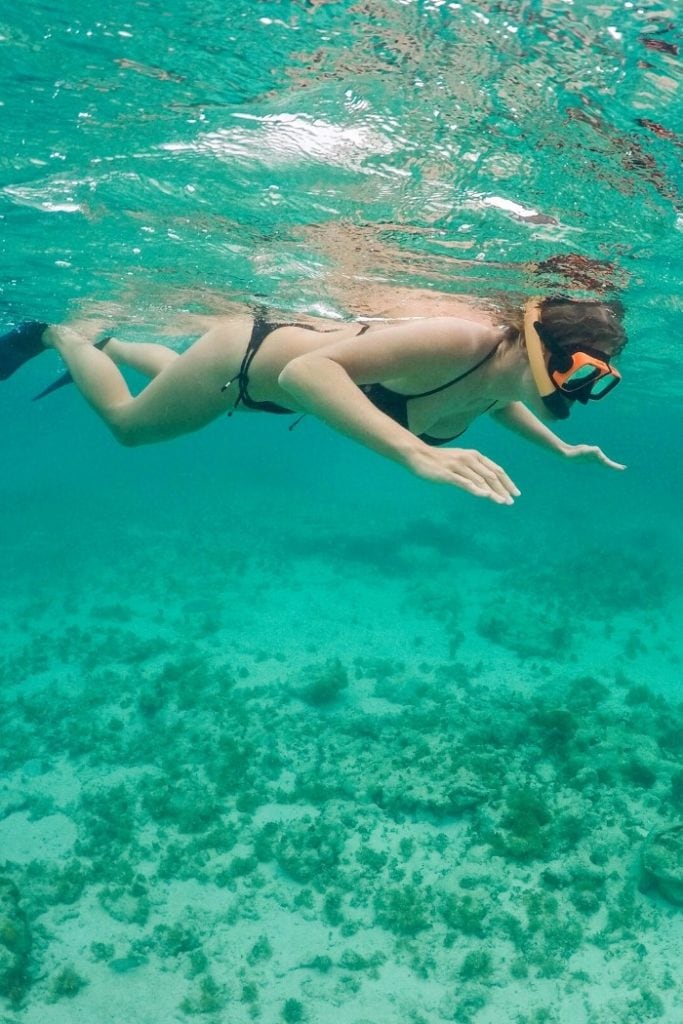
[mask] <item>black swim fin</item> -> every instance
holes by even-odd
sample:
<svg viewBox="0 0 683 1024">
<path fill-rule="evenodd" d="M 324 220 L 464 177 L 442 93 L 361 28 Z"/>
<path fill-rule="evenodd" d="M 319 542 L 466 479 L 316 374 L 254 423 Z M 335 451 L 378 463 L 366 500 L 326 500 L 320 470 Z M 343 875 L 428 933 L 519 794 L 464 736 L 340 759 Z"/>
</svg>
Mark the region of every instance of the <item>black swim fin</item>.
<svg viewBox="0 0 683 1024">
<path fill-rule="evenodd" d="M 4 334 L 0 336 L 0 380 L 5 380 L 12 376 L 24 363 L 46 350 L 42 340 L 43 334 L 49 324 L 33 321 L 23 323 Z"/>
<path fill-rule="evenodd" d="M 41 399 L 67 385 L 74 381 L 70 372 L 66 371 L 45 388 L 33 397 L 31 401 L 36 401 Z M 111 335 L 95 343 L 95 347 L 101 349 L 111 340 Z"/>
</svg>

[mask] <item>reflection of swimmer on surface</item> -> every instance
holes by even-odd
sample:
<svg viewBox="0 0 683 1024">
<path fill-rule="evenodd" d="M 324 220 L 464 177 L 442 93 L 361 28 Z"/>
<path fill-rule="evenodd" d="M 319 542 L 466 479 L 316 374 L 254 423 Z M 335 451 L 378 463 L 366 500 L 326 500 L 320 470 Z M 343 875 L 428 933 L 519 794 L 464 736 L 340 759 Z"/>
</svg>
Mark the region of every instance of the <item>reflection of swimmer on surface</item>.
<svg viewBox="0 0 683 1024">
<path fill-rule="evenodd" d="M 47 348 L 56 348 L 68 366 L 69 376 L 118 441 L 130 446 L 161 442 L 200 429 L 225 413 L 247 410 L 278 414 L 312 414 L 343 434 L 427 480 L 449 484 L 501 504 L 511 504 L 519 492 L 503 469 L 475 450 L 438 447 L 459 438 L 473 420 L 487 411 L 502 425 L 550 451 L 620 469 L 595 446 L 566 444 L 538 418 L 565 419 L 576 405 L 604 397 L 620 380 L 610 360 L 626 343 L 618 304 L 557 298 L 531 299 L 522 310 L 487 310 L 471 301 L 444 298 L 441 315 L 358 320 L 346 323 L 312 318 L 288 324 L 264 309 L 221 319 L 181 355 L 163 345 L 103 339 L 95 344 L 90 324 L 52 326 L 29 321 L 0 337 L 0 378 L 5 378 Z M 131 367 L 151 379 L 138 396 L 133 396 L 118 366 Z"/>
<path fill-rule="evenodd" d="M 590 292 L 594 296 L 613 294 L 627 287 L 630 275 L 615 262 L 574 252 L 562 252 L 521 263 L 487 257 L 484 263 L 477 256 L 476 240 L 472 238 L 455 239 L 449 231 L 438 227 L 418 228 L 387 222 L 371 226 L 336 220 L 333 225 L 325 224 L 308 225 L 300 229 L 302 245 L 326 262 L 325 288 L 340 308 L 353 310 L 354 315 L 375 315 L 379 309 L 387 316 L 418 315 L 449 315 L 453 301 L 452 288 L 459 282 L 458 290 L 479 294 L 476 302 L 494 311 L 509 306 L 509 295 L 512 290 L 545 294 L 570 294 Z M 406 276 L 444 285 L 444 292 L 432 287 L 420 289 L 392 286 L 386 283 Z M 406 248 L 399 242 L 408 234 L 419 243 Z M 500 286 L 491 283 L 498 276 Z"/>
</svg>

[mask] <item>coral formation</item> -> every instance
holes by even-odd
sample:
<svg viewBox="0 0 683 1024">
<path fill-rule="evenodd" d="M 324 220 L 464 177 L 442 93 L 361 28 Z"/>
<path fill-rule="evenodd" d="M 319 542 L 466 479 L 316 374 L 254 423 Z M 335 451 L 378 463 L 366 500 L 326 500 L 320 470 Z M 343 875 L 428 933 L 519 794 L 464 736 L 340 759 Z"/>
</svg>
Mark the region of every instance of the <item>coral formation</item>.
<svg viewBox="0 0 683 1024">
<path fill-rule="evenodd" d="M 51 980 L 49 1001 L 56 1002 L 62 999 L 74 999 L 82 989 L 87 985 L 87 981 L 80 975 L 72 965 L 67 965 L 60 970 Z"/>
<path fill-rule="evenodd" d="M 314 706 L 324 706 L 334 703 L 349 685 L 348 672 L 339 659 L 333 659 L 324 667 L 308 673 L 312 678 L 298 691 L 301 699 Z"/>
</svg>

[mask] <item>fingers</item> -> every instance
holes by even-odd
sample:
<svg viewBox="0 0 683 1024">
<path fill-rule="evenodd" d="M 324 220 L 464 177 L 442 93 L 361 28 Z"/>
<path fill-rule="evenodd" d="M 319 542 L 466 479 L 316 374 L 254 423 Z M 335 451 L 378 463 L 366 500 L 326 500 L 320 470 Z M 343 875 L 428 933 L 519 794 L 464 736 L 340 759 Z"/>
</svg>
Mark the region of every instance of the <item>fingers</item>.
<svg viewBox="0 0 683 1024">
<path fill-rule="evenodd" d="M 499 504 L 511 505 L 521 492 L 500 466 L 475 451 L 460 451 L 452 453 L 452 468 L 453 482 L 476 495 L 488 498 Z"/>
<path fill-rule="evenodd" d="M 521 492 L 503 469 L 488 458 L 477 453 L 474 453 L 483 467 L 481 471 L 484 480 L 498 493 L 505 497 L 513 498 L 520 496 Z"/>
<path fill-rule="evenodd" d="M 617 470 L 623 470 L 627 467 L 608 458 L 600 448 L 596 446 L 580 446 L 584 448 L 584 453 L 595 458 L 602 464 L 610 468 Z"/>
<path fill-rule="evenodd" d="M 476 497 L 486 498 L 493 501 L 498 504 L 512 504 L 512 499 L 506 501 L 494 492 L 486 485 L 478 483 L 469 477 L 459 473 L 452 472 L 444 480 L 444 482 L 455 485 Z"/>
<path fill-rule="evenodd" d="M 600 460 L 602 463 L 610 468 L 621 471 L 625 470 L 627 468 L 625 464 L 620 464 L 606 457 L 601 451 L 600 456 Z"/>
<path fill-rule="evenodd" d="M 600 463 L 610 468 L 622 471 L 626 469 L 626 466 L 618 463 L 610 459 L 604 454 L 600 448 L 597 447 L 591 450 Z"/>
<path fill-rule="evenodd" d="M 435 482 L 456 486 L 477 497 L 485 498 L 499 504 L 512 505 L 515 498 L 521 493 L 502 468 L 475 450 L 451 449 L 435 449 L 424 446 L 411 454 L 410 467 L 417 475 Z"/>
</svg>

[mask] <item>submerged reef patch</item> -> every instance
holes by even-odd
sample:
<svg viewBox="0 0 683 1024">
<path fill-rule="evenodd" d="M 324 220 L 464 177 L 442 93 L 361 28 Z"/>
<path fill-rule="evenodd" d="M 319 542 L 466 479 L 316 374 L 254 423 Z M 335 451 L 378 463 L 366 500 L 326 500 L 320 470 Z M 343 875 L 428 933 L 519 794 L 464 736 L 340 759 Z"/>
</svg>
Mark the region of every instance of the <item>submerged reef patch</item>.
<svg viewBox="0 0 683 1024">
<path fill-rule="evenodd" d="M 0 996 L 4 997 L 11 1005 L 20 1005 L 31 984 L 31 960 L 32 938 L 26 913 L 23 907 L 19 889 L 11 879 L 0 877 Z"/>
<path fill-rule="evenodd" d="M 641 889 L 646 892 L 653 888 L 657 890 L 661 896 L 676 906 L 683 907 L 683 822 L 672 826 L 654 829 L 647 838 L 641 853 Z"/>
<path fill-rule="evenodd" d="M 376 658 L 316 663 L 308 670 L 282 668 L 256 686 L 237 660 L 225 668 L 189 647 L 178 658 L 142 672 L 88 670 L 81 690 L 44 690 L 0 707 L 8 731 L 0 766 L 22 799 L 6 801 L 5 816 L 69 818 L 77 830 L 67 856 L 3 863 L 0 884 L 0 993 L 8 1008 L 87 998 L 102 971 L 111 984 L 171 972 L 179 985 L 173 1013 L 217 1019 L 230 1006 L 231 1020 L 314 1020 L 316 1005 L 342 1006 L 364 999 L 390 968 L 432 1003 L 405 1012 L 405 1020 L 472 1020 L 509 1002 L 521 1021 L 529 988 L 550 981 L 568 995 L 590 991 L 597 970 L 609 974 L 615 958 L 655 992 L 658 972 L 643 965 L 646 949 L 683 905 L 680 810 L 683 772 L 683 710 L 627 679 L 568 678 L 530 696 L 482 687 L 472 666 L 447 660 L 414 677 L 402 662 Z M 63 945 L 67 920 L 98 920 L 85 960 Z M 71 781 L 66 798 L 49 781 L 62 769 L 66 751 Z M 16 765 L 31 759 L 36 779 L 21 782 Z M 657 1003 L 643 996 L 641 1019 L 655 1019 Z M 370 711 L 354 699 L 358 687 L 374 696 Z M 658 996 L 668 1008 L 676 994 L 670 990 Z M 278 978 L 277 1000 L 268 993 L 271 978 Z"/>
<path fill-rule="evenodd" d="M 333 659 L 321 668 L 315 668 L 307 673 L 309 680 L 299 689 L 299 694 L 302 700 L 314 706 L 324 706 L 336 702 L 341 694 L 349 686 L 348 672 L 339 659 Z"/>
</svg>

